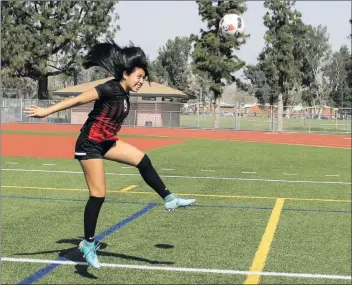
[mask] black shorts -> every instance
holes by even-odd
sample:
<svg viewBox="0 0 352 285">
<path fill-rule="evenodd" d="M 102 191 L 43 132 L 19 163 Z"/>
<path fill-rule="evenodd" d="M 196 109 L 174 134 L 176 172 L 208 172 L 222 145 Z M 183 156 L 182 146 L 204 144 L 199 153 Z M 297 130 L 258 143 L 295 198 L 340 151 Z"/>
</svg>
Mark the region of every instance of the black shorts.
<svg viewBox="0 0 352 285">
<path fill-rule="evenodd" d="M 90 139 L 85 135 L 81 134 L 78 138 L 76 142 L 75 149 L 75 153 L 74 158 L 79 160 L 96 159 L 102 159 L 107 152 L 116 142 L 117 141 L 109 141 L 97 142 Z"/>
</svg>

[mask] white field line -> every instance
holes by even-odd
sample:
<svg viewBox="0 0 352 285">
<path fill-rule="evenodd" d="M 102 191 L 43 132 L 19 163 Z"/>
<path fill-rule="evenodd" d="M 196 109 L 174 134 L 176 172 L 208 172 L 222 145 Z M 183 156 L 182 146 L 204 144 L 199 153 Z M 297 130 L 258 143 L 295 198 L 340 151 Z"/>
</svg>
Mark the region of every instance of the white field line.
<svg viewBox="0 0 352 285">
<path fill-rule="evenodd" d="M 323 181 L 301 180 L 284 180 L 274 179 L 252 178 L 228 177 L 201 176 L 192 176 L 164 175 L 160 175 L 160 177 L 167 178 L 171 178 L 194 179 L 198 179 L 221 180 L 227 180 L 250 181 L 258 181 L 269 182 L 292 183 L 301 183 L 322 184 L 334 184 L 351 185 L 351 182 L 333 181 Z M 52 173 L 57 173 L 78 174 L 83 174 L 83 172 L 81 171 L 54 170 L 49 170 L 27 169 L 6 169 L 0 169 L 3 171 L 31 172 Z M 121 173 L 106 173 L 106 175 L 119 176 L 138 176 L 141 174 Z"/>
<path fill-rule="evenodd" d="M 236 270 L 213 269 L 207 268 L 196 268 L 180 267 L 160 266 L 138 265 L 125 264 L 107 263 L 101 263 L 100 265 L 103 267 L 118 268 L 137 269 L 142 270 L 154 270 L 169 271 L 192 272 L 196 272 L 221 274 L 242 275 L 252 275 L 275 276 L 307 278 L 330 279 L 352 280 L 352 276 L 338 275 L 317 274 L 297 273 L 273 272 L 256 272 Z M 37 263 L 51 264 L 72 265 L 87 265 L 87 262 L 80 262 L 43 259 L 21 258 L 1 257 L 1 262 L 14 262 Z"/>
<path fill-rule="evenodd" d="M 194 268 L 178 267 L 158 266 L 136 265 L 119 264 L 109 263 L 101 263 L 101 267 L 120 268 L 146 270 L 174 271 L 185 272 L 208 273 L 220 274 L 241 275 L 251 275 L 274 276 L 306 278 L 331 279 L 350 280 L 352 279 L 352 276 L 336 275 L 317 274 L 295 273 L 268 272 L 255 272 L 235 270 L 212 269 L 202 268 Z M 58 260 L 34 259 L 24 258 L 19 258 L 1 257 L 1 262 L 10 262 L 33 263 L 51 264 L 70 265 L 88 265 L 84 262 L 62 261 Z"/>
</svg>

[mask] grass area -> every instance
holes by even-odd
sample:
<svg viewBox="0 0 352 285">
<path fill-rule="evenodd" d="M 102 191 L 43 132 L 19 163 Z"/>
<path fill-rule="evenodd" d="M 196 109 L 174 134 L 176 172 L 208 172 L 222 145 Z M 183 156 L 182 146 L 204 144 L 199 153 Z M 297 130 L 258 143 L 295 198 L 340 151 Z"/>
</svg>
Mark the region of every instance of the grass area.
<svg viewBox="0 0 352 285">
<path fill-rule="evenodd" d="M 345 120 L 319 120 L 307 119 L 283 118 L 283 130 L 286 131 L 319 132 L 344 133 L 351 133 L 351 121 Z M 275 119 L 273 123 L 272 122 L 271 118 L 249 117 L 220 116 L 220 128 L 227 129 L 249 130 L 262 131 L 269 131 L 277 129 L 277 123 Z M 205 128 L 213 128 L 213 124 L 214 116 L 181 115 L 180 118 L 180 123 L 181 127 Z M 274 125 L 272 129 L 272 123 Z"/>
<path fill-rule="evenodd" d="M 154 203 L 158 204 L 148 212 L 137 217 L 104 238 L 100 254 L 100 262 L 133 266 L 151 266 L 247 271 L 251 265 L 267 225 L 277 198 L 286 198 L 272 245 L 264 268 L 264 272 L 301 273 L 351 276 L 351 169 L 350 150 L 223 141 L 212 141 L 193 139 L 184 143 L 147 151 L 154 165 L 170 189 L 175 193 L 197 198 L 197 206 L 168 213 L 164 211 L 162 201 L 144 182 L 136 169 L 112 162 L 105 162 L 108 194 L 99 218 L 97 233 L 101 233 Z M 83 210 L 89 194 L 78 162 L 71 159 L 47 159 L 16 157 L 3 157 L 1 214 L 2 218 L 2 257 L 42 259 L 54 260 L 69 253 L 70 260 L 83 261 L 76 249 L 83 233 Z M 242 274 L 226 274 L 206 272 L 184 272 L 104 267 L 99 271 L 86 268 L 82 265 L 62 265 L 38 280 L 39 284 L 235 284 L 245 282 L 246 276 Z M 18 283 L 42 268 L 47 264 L 1 262 L 1 284 Z M 264 276 L 259 280 L 264 284 L 282 283 L 293 284 L 350 284 L 351 280 L 273 276 Z M 125 193 L 119 191 L 130 184 L 138 186 Z M 18 171 L 5 169 L 23 169 Z M 340 176 L 324 176 L 333 174 Z M 23 170 L 38 170 L 33 172 Z"/>
</svg>

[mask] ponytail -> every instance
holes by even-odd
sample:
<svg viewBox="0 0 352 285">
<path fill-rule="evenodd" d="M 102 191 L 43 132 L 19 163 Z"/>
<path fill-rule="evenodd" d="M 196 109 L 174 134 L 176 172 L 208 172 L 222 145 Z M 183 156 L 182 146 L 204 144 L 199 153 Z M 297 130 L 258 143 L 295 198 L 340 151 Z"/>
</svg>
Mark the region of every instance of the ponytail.
<svg viewBox="0 0 352 285">
<path fill-rule="evenodd" d="M 149 78 L 147 58 L 144 52 L 141 48 L 132 46 L 122 48 L 119 46 L 109 37 L 105 43 L 97 43 L 90 49 L 88 53 L 84 58 L 83 67 L 87 69 L 94 66 L 98 66 L 104 69 L 108 72 L 118 80 L 122 79 L 123 71 L 130 75 L 136 67 L 142 68 L 145 72 L 146 76 Z"/>
</svg>

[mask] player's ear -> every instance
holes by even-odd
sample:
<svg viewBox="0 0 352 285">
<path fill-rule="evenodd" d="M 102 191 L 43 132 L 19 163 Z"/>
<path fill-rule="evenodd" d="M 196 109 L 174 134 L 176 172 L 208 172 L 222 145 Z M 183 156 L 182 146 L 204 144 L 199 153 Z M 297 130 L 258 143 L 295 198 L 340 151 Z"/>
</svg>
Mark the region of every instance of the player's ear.
<svg viewBox="0 0 352 285">
<path fill-rule="evenodd" d="M 128 76 L 127 72 L 125 70 L 122 75 L 122 78 L 125 82 L 127 80 Z"/>
</svg>

